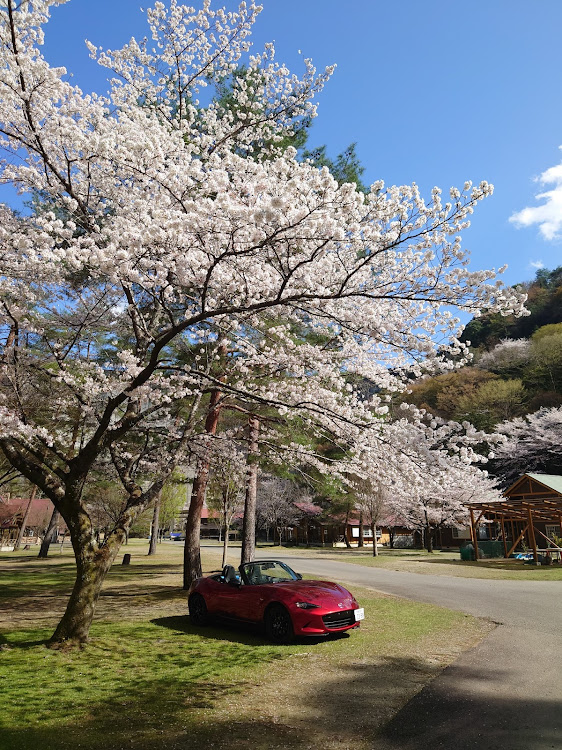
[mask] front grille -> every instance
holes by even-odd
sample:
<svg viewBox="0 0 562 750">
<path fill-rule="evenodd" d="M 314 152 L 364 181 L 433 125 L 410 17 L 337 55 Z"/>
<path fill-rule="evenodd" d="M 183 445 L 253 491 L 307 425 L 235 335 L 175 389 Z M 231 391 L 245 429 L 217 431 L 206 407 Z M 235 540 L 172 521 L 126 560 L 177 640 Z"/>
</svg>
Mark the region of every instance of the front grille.
<svg viewBox="0 0 562 750">
<path fill-rule="evenodd" d="M 354 610 L 343 610 L 326 615 L 322 617 L 325 626 L 329 629 L 335 629 L 351 625 L 355 623 Z"/>
</svg>

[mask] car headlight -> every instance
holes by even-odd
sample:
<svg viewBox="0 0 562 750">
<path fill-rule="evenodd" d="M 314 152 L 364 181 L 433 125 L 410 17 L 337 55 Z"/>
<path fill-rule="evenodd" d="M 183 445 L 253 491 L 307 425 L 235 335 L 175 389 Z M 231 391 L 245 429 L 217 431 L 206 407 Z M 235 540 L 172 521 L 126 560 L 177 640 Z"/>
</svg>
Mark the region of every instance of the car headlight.
<svg viewBox="0 0 562 750">
<path fill-rule="evenodd" d="M 305 610 L 318 608 L 321 606 L 319 605 L 308 602 L 298 602 L 297 601 L 296 606 L 301 609 L 305 609 Z"/>
</svg>

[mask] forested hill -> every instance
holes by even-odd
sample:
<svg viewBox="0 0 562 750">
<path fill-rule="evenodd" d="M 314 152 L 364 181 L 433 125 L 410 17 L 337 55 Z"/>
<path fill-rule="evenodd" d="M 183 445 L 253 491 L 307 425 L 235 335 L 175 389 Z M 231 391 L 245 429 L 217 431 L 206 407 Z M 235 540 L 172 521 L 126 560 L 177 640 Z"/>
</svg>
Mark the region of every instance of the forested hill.
<svg viewBox="0 0 562 750">
<path fill-rule="evenodd" d="M 542 408 L 562 407 L 562 266 L 552 271 L 540 270 L 533 282 L 519 285 L 528 292 L 527 306 L 532 315 L 516 319 L 492 315 L 472 320 L 465 330 L 464 340 L 472 343 L 473 359 L 469 366 L 437 376 L 423 378 L 414 383 L 405 399 L 443 418 L 459 421 L 468 420 L 480 429 L 492 430 L 500 423 L 535 412 Z"/>
<path fill-rule="evenodd" d="M 513 339 L 530 338 L 537 329 L 546 325 L 562 322 L 562 265 L 553 270 L 542 269 L 537 272 L 535 280 L 515 285 L 527 292 L 528 298 L 526 306 L 531 312 L 530 316 L 519 318 L 511 317 L 503 317 L 499 314 L 487 315 L 472 320 L 467 326 L 461 338 L 465 341 L 470 341 L 473 348 L 490 350 L 503 339 Z"/>
</svg>

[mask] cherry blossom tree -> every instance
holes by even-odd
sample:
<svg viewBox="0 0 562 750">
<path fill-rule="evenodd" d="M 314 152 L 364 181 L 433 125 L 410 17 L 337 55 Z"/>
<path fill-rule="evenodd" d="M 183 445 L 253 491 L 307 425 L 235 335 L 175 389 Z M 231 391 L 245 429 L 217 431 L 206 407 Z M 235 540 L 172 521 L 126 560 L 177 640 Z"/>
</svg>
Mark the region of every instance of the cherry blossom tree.
<svg viewBox="0 0 562 750">
<path fill-rule="evenodd" d="M 296 484 L 287 479 L 271 476 L 265 478 L 260 482 L 257 495 L 257 524 L 268 531 L 272 528 L 277 534 L 280 545 L 283 540 L 283 532 L 286 527 L 297 525 L 303 514 L 295 503 L 303 499 L 304 493 Z"/>
<path fill-rule="evenodd" d="M 477 359 L 477 367 L 487 370 L 506 376 L 511 377 L 515 375 L 520 375 L 522 367 L 527 364 L 531 356 L 531 345 L 529 339 L 503 339 L 490 351 L 485 352 Z"/>
<path fill-rule="evenodd" d="M 260 345 L 256 358 L 270 362 L 277 355 L 291 376 L 273 389 L 263 382 L 253 398 L 306 420 L 310 415 L 333 432 L 356 438 L 362 427 L 374 425 L 372 443 L 383 440 L 384 393 L 399 391 L 405 373 L 437 370 L 450 352 L 462 357 L 461 326 L 450 310 L 519 312 L 521 297 L 494 281 L 494 271 L 469 271 L 460 237 L 476 204 L 493 192 L 488 183 L 451 190 L 446 202 L 436 187 L 426 201 L 416 185 L 386 187 L 378 180 L 366 194 L 333 178 L 328 169 L 297 161 L 295 148 L 283 146 L 299 121 L 315 116 L 314 100 L 333 70 L 317 73 L 309 59 L 300 78 L 275 61 L 273 45 L 250 55 L 249 35 L 260 8 L 250 1 L 235 11 L 216 9 L 206 0 L 199 12 L 171 0 L 146 11 L 151 42 L 132 40 L 114 52 L 89 44 L 90 54 L 112 73 L 109 95 L 86 94 L 70 83 L 65 69 L 49 67 L 40 50 L 50 9 L 65 0 L 1 0 L 0 5 L 0 179 L 22 193 L 41 195 L 43 209 L 25 217 L 2 206 L 0 219 L 1 309 L 4 342 L 2 402 L 0 406 L 0 447 L 9 462 L 51 499 L 68 525 L 77 561 L 77 577 L 68 607 L 53 636 L 53 643 L 86 641 L 103 580 L 134 518 L 152 503 L 196 436 L 204 431 L 204 399 L 221 378 L 196 349 L 212 350 L 222 329 L 243 343 L 249 330 L 266 331 L 272 318 L 280 321 L 275 353 Z M 97 543 L 83 493 L 92 470 L 109 460 L 127 495 L 119 519 L 102 543 Z M 198 100 L 199 91 L 231 77 L 237 116 L 218 99 L 203 107 Z M 378 390 L 367 405 L 341 375 L 344 371 L 376 382 Z M 245 389 L 250 361 L 243 363 L 229 383 L 231 392 Z M 302 325 L 318 333 L 324 343 L 317 347 L 293 335 Z"/>
<path fill-rule="evenodd" d="M 355 507 L 360 512 L 360 524 L 367 523 L 371 530 L 373 545 L 373 556 L 378 556 L 377 539 L 377 527 L 382 524 L 390 512 L 388 489 L 381 484 L 377 485 L 370 479 L 357 479 L 353 482 L 356 499 Z"/>
<path fill-rule="evenodd" d="M 543 408 L 534 413 L 498 424 L 496 432 L 505 437 L 505 441 L 497 446 L 492 464 L 494 473 L 505 487 L 511 486 L 523 473 L 532 472 L 558 474 L 562 473 L 562 408 Z"/>
<path fill-rule="evenodd" d="M 408 416 L 385 427 L 383 438 L 374 445 L 369 445 L 350 462 L 359 481 L 354 480 L 364 496 L 368 496 L 367 487 L 384 487 L 384 516 L 393 519 L 393 525 L 401 525 L 420 532 L 430 553 L 433 549 L 433 540 L 436 529 L 442 526 L 465 526 L 468 512 L 466 506 L 470 501 L 500 499 L 500 494 L 489 474 L 473 464 L 487 462 L 487 458 L 479 453 L 484 443 L 496 445 L 500 438 L 477 430 L 467 422 L 462 424 L 435 419 L 428 420 L 428 416 L 414 406 L 404 404 L 403 408 Z M 382 512 L 382 499 L 372 498 L 374 512 Z M 386 452 L 382 447 L 386 440 L 390 441 Z"/>
</svg>

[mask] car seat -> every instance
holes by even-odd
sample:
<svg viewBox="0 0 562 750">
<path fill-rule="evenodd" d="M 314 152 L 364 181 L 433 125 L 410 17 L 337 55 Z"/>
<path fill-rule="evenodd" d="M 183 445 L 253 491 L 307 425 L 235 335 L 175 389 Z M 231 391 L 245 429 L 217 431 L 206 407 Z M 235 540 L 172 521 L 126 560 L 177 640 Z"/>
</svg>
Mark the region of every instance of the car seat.
<svg viewBox="0 0 562 750">
<path fill-rule="evenodd" d="M 222 575 L 225 583 L 231 583 L 237 581 L 237 575 L 234 567 L 230 565 L 226 565 L 223 569 Z"/>
<path fill-rule="evenodd" d="M 266 577 L 263 575 L 260 564 L 254 564 L 247 569 L 246 573 L 250 584 L 253 585 L 258 585 L 262 584 L 266 582 Z"/>
</svg>

